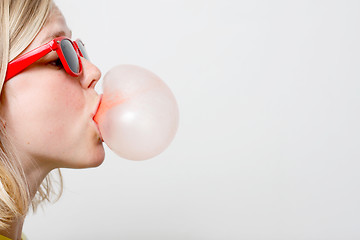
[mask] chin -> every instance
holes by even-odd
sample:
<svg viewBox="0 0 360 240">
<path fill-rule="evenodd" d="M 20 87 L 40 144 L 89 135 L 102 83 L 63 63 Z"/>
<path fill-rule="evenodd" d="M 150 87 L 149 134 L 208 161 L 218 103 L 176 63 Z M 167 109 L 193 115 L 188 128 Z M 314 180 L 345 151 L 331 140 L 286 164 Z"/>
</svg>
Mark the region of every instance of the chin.
<svg viewBox="0 0 360 240">
<path fill-rule="evenodd" d="M 82 157 L 77 160 L 75 166 L 70 166 L 68 167 L 78 169 L 89 168 L 94 168 L 99 166 L 104 162 L 105 156 L 105 152 L 103 147 L 102 144 L 99 144 L 99 145 L 95 147 L 90 151 L 86 152 Z"/>
<path fill-rule="evenodd" d="M 105 157 L 105 152 L 103 146 L 101 145 L 102 146 L 97 148 L 100 148 L 91 156 L 89 158 L 90 161 L 87 163 L 89 164 L 88 168 L 92 168 L 100 166 L 104 161 Z"/>
</svg>

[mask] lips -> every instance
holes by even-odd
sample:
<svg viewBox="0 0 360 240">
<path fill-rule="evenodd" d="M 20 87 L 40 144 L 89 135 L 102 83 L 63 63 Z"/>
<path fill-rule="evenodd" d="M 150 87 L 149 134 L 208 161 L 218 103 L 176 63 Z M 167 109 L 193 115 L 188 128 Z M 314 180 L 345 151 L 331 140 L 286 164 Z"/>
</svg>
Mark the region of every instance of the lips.
<svg viewBox="0 0 360 240">
<path fill-rule="evenodd" d="M 95 109 L 93 113 L 92 114 L 92 118 L 96 123 L 95 119 L 96 113 L 97 113 L 101 103 L 103 95 L 101 94 L 99 97 L 99 99 Z"/>
<path fill-rule="evenodd" d="M 98 132 L 102 142 L 104 142 L 104 141 L 102 137 L 100 129 L 97 122 L 95 121 L 95 117 L 101 103 L 102 97 L 103 96 L 102 93 L 99 97 L 99 99 L 95 109 L 91 116 L 92 116 L 92 120 L 93 120 L 98 130 Z"/>
</svg>

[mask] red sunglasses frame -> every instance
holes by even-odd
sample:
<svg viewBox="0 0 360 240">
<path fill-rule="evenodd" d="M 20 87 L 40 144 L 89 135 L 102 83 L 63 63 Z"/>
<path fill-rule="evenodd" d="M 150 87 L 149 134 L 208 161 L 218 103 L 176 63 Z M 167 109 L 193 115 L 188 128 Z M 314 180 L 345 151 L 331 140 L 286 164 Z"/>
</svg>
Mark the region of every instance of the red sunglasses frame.
<svg viewBox="0 0 360 240">
<path fill-rule="evenodd" d="M 78 43 L 83 44 L 78 38 L 75 42 L 66 37 L 57 37 L 49 42 L 34 49 L 15 59 L 8 64 L 6 78 L 5 76 L 5 81 L 9 80 L 13 77 L 18 74 L 26 68 L 52 51 L 56 51 L 65 70 L 68 74 L 72 76 L 77 77 L 82 73 L 82 63 L 80 57 L 85 57 L 79 48 Z M 72 71 L 69 66 L 66 60 L 60 44 L 62 40 L 67 40 L 71 42 L 71 43 L 74 48 L 78 58 L 79 66 L 79 72 L 77 73 Z"/>
</svg>

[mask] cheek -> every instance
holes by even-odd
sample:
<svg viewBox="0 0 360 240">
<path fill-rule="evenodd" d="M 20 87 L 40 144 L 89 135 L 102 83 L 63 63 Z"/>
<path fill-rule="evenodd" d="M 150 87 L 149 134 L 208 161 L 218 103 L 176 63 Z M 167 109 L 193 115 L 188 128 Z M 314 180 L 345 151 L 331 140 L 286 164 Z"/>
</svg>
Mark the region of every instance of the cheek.
<svg viewBox="0 0 360 240">
<path fill-rule="evenodd" d="M 62 84 L 48 84 L 46 87 L 40 88 L 37 94 L 30 93 L 27 101 L 31 104 L 26 104 L 28 108 L 32 110 L 28 114 L 34 121 L 36 120 L 44 123 L 48 122 L 49 123 L 59 124 L 64 123 L 71 120 L 76 117 L 78 113 L 80 113 L 82 109 L 84 109 L 85 102 L 81 91 L 77 88 L 75 84 L 66 82 Z"/>
<path fill-rule="evenodd" d="M 47 88 L 39 92 L 34 103 L 33 110 L 37 113 L 35 117 L 40 119 L 45 120 L 51 119 L 55 121 L 60 120 L 64 121 L 68 120 L 69 121 L 76 116 L 76 114 L 80 112 L 84 109 L 85 103 L 84 97 L 82 92 L 80 88 L 73 83 L 68 83 L 64 84 L 56 84 L 47 86 Z"/>
<path fill-rule="evenodd" d="M 58 143 L 66 144 L 75 133 L 78 126 L 79 118 L 84 111 L 85 101 L 81 87 L 75 79 L 59 78 L 41 80 L 41 77 L 36 80 L 30 79 L 22 79 L 27 83 L 17 87 L 15 85 L 11 90 L 9 89 L 10 94 L 8 98 L 8 124 L 10 129 L 20 144 L 30 145 L 35 149 L 47 146 L 51 148 L 59 147 Z M 21 85 L 19 80 L 16 85 Z M 48 150 L 55 151 L 53 149 Z"/>
</svg>

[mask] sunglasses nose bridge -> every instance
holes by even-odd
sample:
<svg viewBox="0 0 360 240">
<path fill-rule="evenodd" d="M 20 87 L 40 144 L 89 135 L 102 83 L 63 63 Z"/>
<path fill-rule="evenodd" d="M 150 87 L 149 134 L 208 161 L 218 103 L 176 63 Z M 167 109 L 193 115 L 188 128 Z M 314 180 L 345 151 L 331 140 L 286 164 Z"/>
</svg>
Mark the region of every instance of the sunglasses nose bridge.
<svg viewBox="0 0 360 240">
<path fill-rule="evenodd" d="M 78 39 L 75 41 L 73 42 L 75 43 L 80 55 L 87 60 L 91 60 L 90 59 L 88 55 L 86 50 L 85 45 L 80 39 Z"/>
</svg>

